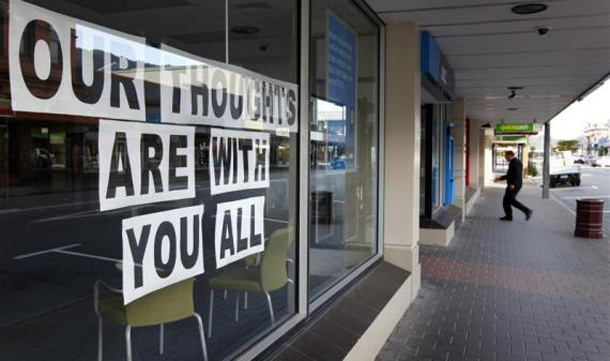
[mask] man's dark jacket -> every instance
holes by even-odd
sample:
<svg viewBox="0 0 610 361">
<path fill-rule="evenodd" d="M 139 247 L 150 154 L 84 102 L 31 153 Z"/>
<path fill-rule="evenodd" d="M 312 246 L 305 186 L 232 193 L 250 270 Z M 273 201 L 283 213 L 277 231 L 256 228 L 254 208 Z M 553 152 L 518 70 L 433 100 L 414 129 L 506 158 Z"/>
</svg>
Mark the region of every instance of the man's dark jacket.
<svg viewBox="0 0 610 361">
<path fill-rule="evenodd" d="M 515 157 L 510 161 L 508 170 L 506 175 L 501 177 L 502 180 L 506 180 L 508 185 L 513 185 L 517 188 L 522 188 L 522 177 L 523 167 L 521 162 Z"/>
</svg>

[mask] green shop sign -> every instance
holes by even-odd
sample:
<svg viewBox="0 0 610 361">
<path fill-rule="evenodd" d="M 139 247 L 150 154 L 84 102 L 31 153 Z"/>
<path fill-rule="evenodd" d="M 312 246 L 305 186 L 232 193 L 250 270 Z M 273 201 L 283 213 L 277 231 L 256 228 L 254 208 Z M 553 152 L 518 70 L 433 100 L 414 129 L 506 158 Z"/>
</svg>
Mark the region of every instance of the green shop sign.
<svg viewBox="0 0 610 361">
<path fill-rule="evenodd" d="M 505 134 L 526 133 L 530 134 L 537 133 L 537 131 L 534 123 L 503 123 L 496 125 L 496 134 Z"/>
</svg>

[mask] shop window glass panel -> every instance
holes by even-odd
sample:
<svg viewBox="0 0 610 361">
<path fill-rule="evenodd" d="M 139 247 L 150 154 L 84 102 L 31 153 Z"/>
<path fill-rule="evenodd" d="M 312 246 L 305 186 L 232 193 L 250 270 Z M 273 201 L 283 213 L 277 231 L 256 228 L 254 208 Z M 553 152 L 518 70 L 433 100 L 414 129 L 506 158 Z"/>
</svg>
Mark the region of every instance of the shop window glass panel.
<svg viewBox="0 0 610 361">
<path fill-rule="evenodd" d="M 420 215 L 426 217 L 431 217 L 435 211 L 439 210 L 441 205 L 442 189 L 442 175 L 441 170 L 443 166 L 441 154 L 443 150 L 442 142 L 444 141 L 443 122 L 446 113 L 443 105 L 433 104 L 424 104 L 421 109 L 421 150 L 420 199 Z"/>
<path fill-rule="evenodd" d="M 420 216 L 427 216 L 427 194 L 429 187 L 426 181 L 427 179 L 428 166 L 429 162 L 428 145 L 429 140 L 428 135 L 429 126 L 428 125 L 429 107 L 425 106 L 421 106 L 421 132 L 420 134 L 421 138 L 420 143 Z"/>
<path fill-rule="evenodd" d="M 435 105 L 431 108 L 433 109 L 432 122 L 432 138 L 431 167 L 432 168 L 430 181 L 431 193 L 431 200 L 432 210 L 438 209 L 440 206 L 441 192 L 441 156 L 443 135 L 442 132 L 442 117 L 441 106 Z"/>
<path fill-rule="evenodd" d="M 232 10 L 258 1 L 229 1 L 229 23 L 262 23 L 282 17 L 282 26 L 270 26 L 256 37 L 229 38 L 231 56 L 226 64 L 225 1 L 194 0 L 66 1 L 57 4 L 46 1 L 0 1 L 2 33 L 0 48 L 0 284 L 0 347 L 2 360 L 96 360 L 101 330 L 103 360 L 124 360 L 129 342 L 134 360 L 202 360 L 205 352 L 209 361 L 232 359 L 294 315 L 296 310 L 297 182 L 298 152 L 297 1 L 270 1 L 267 9 L 240 15 Z M 15 17 L 22 20 L 23 36 L 8 34 Z M 261 92 L 270 89 L 266 96 L 276 107 L 260 106 Z M 267 59 L 258 47 L 269 39 L 272 51 Z M 43 12 L 49 17 L 28 23 L 27 19 Z"/>
<path fill-rule="evenodd" d="M 310 61 L 310 84 L 312 95 L 310 102 L 310 192 L 309 196 L 310 300 L 314 299 L 377 252 L 378 131 L 378 26 L 351 1 L 314 0 L 312 6 Z"/>
<path fill-rule="evenodd" d="M 295 18 L 296 13 L 294 1 L 276 0 L 266 0 L 262 2 L 257 0 L 247 1 L 229 1 L 229 46 L 228 53 L 230 62 L 271 77 L 277 79 L 293 82 L 297 82 L 297 49 L 294 44 L 298 31 L 298 23 Z"/>
</svg>

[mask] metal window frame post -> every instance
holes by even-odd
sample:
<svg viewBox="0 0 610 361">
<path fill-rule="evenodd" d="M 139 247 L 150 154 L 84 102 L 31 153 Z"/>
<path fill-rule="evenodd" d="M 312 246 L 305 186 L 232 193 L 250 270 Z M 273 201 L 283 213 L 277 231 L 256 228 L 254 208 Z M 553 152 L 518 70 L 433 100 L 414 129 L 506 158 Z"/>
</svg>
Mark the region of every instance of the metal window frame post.
<svg viewBox="0 0 610 361">
<path fill-rule="evenodd" d="M 543 176 L 542 199 L 549 199 L 550 187 L 550 162 L 551 142 L 551 138 L 550 134 L 551 130 L 550 122 L 546 122 L 544 129 L 544 148 L 543 159 L 544 157 L 543 166 Z"/>
</svg>

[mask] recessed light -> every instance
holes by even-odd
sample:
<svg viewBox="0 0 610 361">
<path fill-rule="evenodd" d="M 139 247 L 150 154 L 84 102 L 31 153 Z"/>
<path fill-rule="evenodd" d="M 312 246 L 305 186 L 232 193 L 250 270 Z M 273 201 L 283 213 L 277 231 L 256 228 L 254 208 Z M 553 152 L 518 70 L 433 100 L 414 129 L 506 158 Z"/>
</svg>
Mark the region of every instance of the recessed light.
<svg viewBox="0 0 610 361">
<path fill-rule="evenodd" d="M 548 7 L 547 5 L 539 3 L 524 3 L 526 4 L 522 4 L 514 6 L 511 10 L 514 13 L 520 15 L 529 15 L 542 12 L 546 10 Z"/>
<path fill-rule="evenodd" d="M 231 29 L 231 32 L 238 34 L 245 35 L 252 35 L 257 33 L 261 30 L 259 28 L 251 26 L 236 26 Z"/>
</svg>

